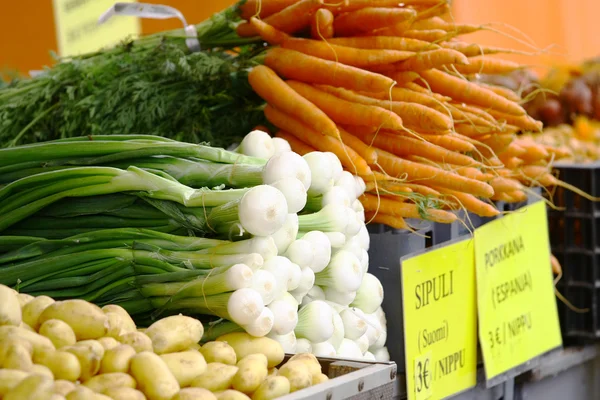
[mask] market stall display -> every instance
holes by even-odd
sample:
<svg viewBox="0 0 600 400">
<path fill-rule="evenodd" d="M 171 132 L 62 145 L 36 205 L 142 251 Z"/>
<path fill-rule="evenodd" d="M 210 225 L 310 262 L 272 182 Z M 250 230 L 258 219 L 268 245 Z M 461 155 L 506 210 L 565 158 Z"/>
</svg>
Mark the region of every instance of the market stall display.
<svg viewBox="0 0 600 400">
<path fill-rule="evenodd" d="M 3 217 L 0 226 L 0 282 L 26 293 L 63 299 L 82 298 L 101 305 L 114 304 L 122 306 L 139 322 L 151 323 L 158 316 L 181 312 L 216 316 L 205 321 L 207 338 L 214 338 L 229 332 L 246 331 L 257 337 L 269 335 L 283 344 L 287 353 L 295 353 L 300 340 L 305 351 L 324 356 L 344 356 L 356 359 L 387 359 L 385 347 L 385 318 L 380 308 L 384 296 L 379 280 L 367 272 L 369 239 L 360 202 L 356 201 L 365 184 L 344 171 L 333 153 L 310 152 L 302 157 L 286 149 L 263 159 L 225 150 L 149 136 L 142 137 L 113 135 L 55 141 L 2 149 L 0 155 L 4 185 L 0 190 Z M 273 150 L 273 139 L 261 132 L 252 132 L 241 143 L 239 151 L 263 147 Z"/>
</svg>

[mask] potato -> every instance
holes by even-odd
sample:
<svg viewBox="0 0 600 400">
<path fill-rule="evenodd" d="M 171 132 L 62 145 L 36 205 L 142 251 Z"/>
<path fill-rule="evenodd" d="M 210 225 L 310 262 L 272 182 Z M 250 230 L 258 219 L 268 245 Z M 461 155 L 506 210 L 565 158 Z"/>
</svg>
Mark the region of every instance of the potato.
<svg viewBox="0 0 600 400">
<path fill-rule="evenodd" d="M 278 369 L 275 367 L 268 370 L 269 371 L 268 376 L 277 376 L 278 374 Z"/>
<path fill-rule="evenodd" d="M 125 325 L 125 322 L 120 314 L 112 312 L 104 312 L 108 320 L 108 327 L 107 331 L 106 336 L 118 339 L 122 333 L 127 333 L 123 329 Z"/>
<path fill-rule="evenodd" d="M 74 354 L 64 351 L 59 351 L 43 350 L 35 353 L 33 359 L 36 364 L 44 365 L 50 369 L 56 379 L 62 379 L 70 381 L 76 381 L 81 375 L 81 366 L 79 360 Z"/>
<path fill-rule="evenodd" d="M 268 376 L 267 363 L 267 357 L 263 354 L 253 354 L 245 357 L 238 362 L 238 371 L 234 377 L 232 383 L 234 389 L 247 394 L 253 393 Z"/>
<path fill-rule="evenodd" d="M 252 395 L 252 400 L 269 400 L 277 398 L 286 395 L 290 393 L 290 384 L 287 378 L 280 376 L 269 376 L 262 382 L 258 388 Z"/>
<path fill-rule="evenodd" d="M 35 297 L 25 293 L 18 293 L 17 296 L 21 309 L 25 306 L 24 305 L 28 303 L 34 299 Z"/>
<path fill-rule="evenodd" d="M 0 367 L 2 367 L 5 358 L 8 351 L 13 344 L 18 344 L 24 347 L 31 356 L 33 355 L 33 345 L 28 341 L 20 337 L 16 336 L 8 336 L 6 337 L 0 338 Z"/>
<path fill-rule="evenodd" d="M 136 354 L 131 361 L 130 371 L 132 375 L 136 380 L 138 384 L 138 388 L 146 395 L 149 400 L 169 400 L 179 391 L 180 387 L 176 379 L 160 356 L 148 351 Z"/>
<path fill-rule="evenodd" d="M 18 370 L 8 369 L 2 368 L 0 371 L 0 399 L 6 393 L 19 384 L 23 380 L 29 376 L 30 374 L 24 371 Z"/>
<path fill-rule="evenodd" d="M 236 365 L 237 361 L 236 351 L 228 344 L 226 342 L 216 341 L 208 342 L 201 347 L 201 351 L 207 363 L 216 362 L 231 365 Z"/>
<path fill-rule="evenodd" d="M 120 387 L 116 388 L 110 388 L 106 390 L 103 394 L 109 397 L 114 400 L 146 400 L 146 397 L 141 391 L 127 387 Z"/>
<path fill-rule="evenodd" d="M 59 379 L 54 381 L 54 387 L 53 389 L 54 393 L 59 394 L 63 396 L 65 396 L 72 391 L 76 389 L 76 385 L 73 382 L 61 379 Z"/>
<path fill-rule="evenodd" d="M 13 326 L 5 325 L 0 327 L 0 341 L 7 339 L 20 338 L 29 342 L 30 342 L 33 347 L 34 352 L 39 350 L 46 349 L 55 350 L 55 347 L 51 341 L 47 338 L 34 332 L 29 331 L 25 329 Z"/>
<path fill-rule="evenodd" d="M 39 364 L 33 364 L 30 371 L 29 371 L 33 376 L 33 374 L 45 376 L 54 380 L 54 376 L 51 370 L 47 367 L 43 365 Z"/>
<path fill-rule="evenodd" d="M 282 346 L 276 341 L 267 337 L 256 338 L 246 333 L 240 332 L 236 332 L 234 333 L 230 333 L 217 338 L 217 341 L 227 342 L 234 350 L 238 359 L 240 359 L 251 354 L 261 353 L 266 355 L 268 360 L 268 368 L 274 367 L 280 364 L 284 358 L 284 351 Z"/>
<path fill-rule="evenodd" d="M 53 393 L 50 398 L 50 400 L 66 400 L 64 396 L 56 393 Z"/>
<path fill-rule="evenodd" d="M 190 385 L 194 378 L 199 376 L 206 371 L 207 365 L 201 353 L 194 350 L 189 350 L 183 352 L 163 354 L 160 356 L 173 374 L 181 387 L 186 387 Z"/>
<path fill-rule="evenodd" d="M 49 306 L 56 302 L 52 298 L 42 295 L 43 296 L 38 296 L 26 304 L 25 305 L 22 310 L 22 315 L 23 321 L 31 327 L 36 331 L 38 331 L 40 325 L 39 318 L 44 310 Z"/>
<path fill-rule="evenodd" d="M 103 346 L 105 350 L 107 350 L 111 349 L 120 345 L 120 344 L 115 338 L 111 337 L 103 337 L 97 340 Z"/>
<path fill-rule="evenodd" d="M 19 326 L 22 321 L 22 315 L 21 306 L 18 298 L 14 291 L 8 287 L 0 284 L 0 325 L 8 325 Z"/>
<path fill-rule="evenodd" d="M 250 398 L 245 394 L 235 390 L 226 390 L 222 392 L 220 392 L 217 396 L 217 400 L 250 400 Z"/>
<path fill-rule="evenodd" d="M 39 318 L 39 324 L 51 319 L 58 319 L 63 321 L 70 325 L 74 332 L 78 341 L 81 340 L 96 339 L 105 336 L 108 328 L 108 318 L 98 306 L 83 300 L 77 299 L 72 299 L 53 303 L 44 309 Z"/>
<path fill-rule="evenodd" d="M 96 375 L 82 384 L 96 392 L 100 393 L 104 393 L 108 389 L 112 388 L 123 387 L 136 388 L 136 383 L 135 379 L 128 374 L 120 372 L 111 373 Z"/>
<path fill-rule="evenodd" d="M 212 392 L 206 389 L 193 387 L 191 388 L 185 388 L 180 390 L 177 395 L 172 398 L 172 400 L 216 400 L 217 398 Z"/>
<path fill-rule="evenodd" d="M 195 350 L 200 351 L 200 350 L 202 346 L 198 343 L 195 343 L 193 344 L 187 349 L 191 350 Z"/>
<path fill-rule="evenodd" d="M 312 385 L 316 385 L 321 383 L 326 382 L 330 379 L 329 378 L 326 374 L 320 373 L 316 375 L 313 375 L 312 381 Z"/>
<path fill-rule="evenodd" d="M 12 369 L 26 371 L 30 371 L 33 365 L 32 356 L 30 352 L 27 347 L 19 343 L 11 343 L 8 347 L 4 354 L 4 358 L 2 368 Z"/>
<path fill-rule="evenodd" d="M 130 366 L 130 361 L 136 353 L 135 349 L 129 345 L 121 345 L 105 351 L 105 353 L 101 363 L 100 373 L 102 374 L 114 372 L 121 372 L 128 373 Z"/>
<path fill-rule="evenodd" d="M 35 332 L 35 330 L 27 324 L 23 322 L 20 322 L 22 323 L 18 326 L 21 328 L 27 330 L 31 332 Z"/>
<path fill-rule="evenodd" d="M 321 366 L 318 360 L 315 355 L 308 353 L 299 353 L 301 354 L 296 354 L 289 359 L 288 362 L 297 361 L 304 363 L 309 369 L 311 375 L 315 376 L 321 373 Z"/>
<path fill-rule="evenodd" d="M 123 344 L 127 344 L 133 347 L 136 351 L 138 353 L 145 351 L 153 352 L 153 344 L 151 339 L 145 334 L 141 332 L 134 331 L 132 332 L 128 332 L 120 336 L 118 340 Z"/>
<path fill-rule="evenodd" d="M 58 348 L 75 344 L 77 340 L 74 332 L 72 328 L 65 322 L 61 320 L 55 319 L 51 319 L 42 323 L 39 328 L 39 333 L 44 336 L 51 340 L 55 347 Z"/>
<path fill-rule="evenodd" d="M 92 340 L 80 341 L 74 345 L 61 348 L 61 350 L 74 354 L 79 361 L 81 368 L 80 380 L 85 381 L 98 373 L 104 353 L 104 349 L 98 341 Z"/>
<path fill-rule="evenodd" d="M 197 343 L 201 340 L 203 333 L 203 324 L 197 319 L 181 315 L 175 315 L 160 319 L 152 324 L 145 332 L 152 341 L 154 350 L 157 354 L 161 354 L 181 351 L 185 350 L 195 343 Z"/>
<path fill-rule="evenodd" d="M 146 333 L 147 329 L 148 328 L 137 328 L 138 333 L 139 332 Z"/>
<path fill-rule="evenodd" d="M 225 390 L 231 387 L 233 378 L 238 371 L 238 367 L 215 362 L 207 364 L 207 369 L 203 374 L 193 380 L 191 384 L 192 387 L 199 387 L 207 389 L 211 391 L 218 391 Z"/>
<path fill-rule="evenodd" d="M 278 376 L 283 376 L 287 378 L 290 383 L 290 392 L 294 392 L 305 388 L 311 386 L 312 382 L 312 376 L 310 373 L 309 367 L 304 363 L 299 361 L 295 361 L 289 362 L 289 361 L 279 369 Z"/>
<path fill-rule="evenodd" d="M 122 333 L 130 332 L 132 331 L 136 331 L 136 327 L 135 323 L 131 317 L 125 309 L 120 306 L 116 305 L 107 305 L 102 307 L 102 311 L 106 314 L 107 313 L 115 313 L 121 316 L 121 319 L 123 323 L 122 329 Z"/>
<path fill-rule="evenodd" d="M 96 393 L 95 393 L 90 389 L 84 386 L 80 385 L 78 385 L 75 390 L 74 390 L 70 392 L 65 396 L 66 400 L 96 400 Z"/>
<path fill-rule="evenodd" d="M 53 379 L 40 375 L 30 375 L 9 391 L 3 396 L 3 400 L 23 400 L 27 399 L 36 400 L 49 400 L 53 394 Z"/>
</svg>

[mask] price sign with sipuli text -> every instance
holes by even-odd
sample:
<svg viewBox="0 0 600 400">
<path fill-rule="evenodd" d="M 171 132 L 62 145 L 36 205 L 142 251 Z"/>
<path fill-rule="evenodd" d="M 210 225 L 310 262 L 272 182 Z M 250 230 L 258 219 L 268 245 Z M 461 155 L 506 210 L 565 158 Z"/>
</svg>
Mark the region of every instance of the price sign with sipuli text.
<svg viewBox="0 0 600 400">
<path fill-rule="evenodd" d="M 477 323 L 474 253 L 473 239 L 466 239 L 439 247 L 418 255 L 410 256 L 401 260 L 403 297 L 407 391 L 409 400 L 442 399 L 475 386 L 476 382 L 477 340 Z"/>
<path fill-rule="evenodd" d="M 496 385 L 501 375 L 525 363 L 530 360 L 562 345 L 552 274 L 550 264 L 550 251 L 545 203 L 538 202 L 497 220 L 491 222 L 475 230 L 475 254 L 477 277 L 477 294 L 479 325 L 479 337 L 485 365 L 486 379 Z"/>
</svg>

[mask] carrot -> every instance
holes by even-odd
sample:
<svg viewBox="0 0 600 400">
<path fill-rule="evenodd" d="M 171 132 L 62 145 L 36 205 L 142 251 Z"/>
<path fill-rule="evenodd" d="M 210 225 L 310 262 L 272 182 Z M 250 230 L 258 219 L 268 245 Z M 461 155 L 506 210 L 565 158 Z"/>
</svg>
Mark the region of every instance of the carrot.
<svg viewBox="0 0 600 400">
<path fill-rule="evenodd" d="M 250 24 L 255 28 L 258 34 L 263 40 L 271 45 L 279 45 L 291 37 L 283 32 L 278 30 L 264 22 L 254 17 L 250 18 Z"/>
<path fill-rule="evenodd" d="M 257 16 L 261 18 L 265 18 L 282 10 L 296 3 L 299 0 L 248 0 L 239 7 L 241 12 L 240 15 L 242 19 L 249 20 L 253 16 Z"/>
<path fill-rule="evenodd" d="M 309 26 L 313 13 L 323 6 L 324 0 L 299 0 L 293 4 L 270 16 L 264 19 L 264 22 L 272 26 L 277 29 L 289 34 L 297 32 Z M 256 30 L 244 27 L 244 24 L 241 24 L 235 29 L 239 36 L 253 36 L 257 34 Z"/>
<path fill-rule="evenodd" d="M 408 89 L 404 88 L 394 87 L 391 91 L 385 92 L 358 92 L 358 94 L 365 96 L 370 97 L 381 100 L 389 100 L 391 95 L 392 101 L 396 101 L 412 103 L 416 103 L 429 106 L 436 106 L 440 103 L 433 99 L 430 95 L 426 94 L 418 93 Z"/>
<path fill-rule="evenodd" d="M 527 163 L 533 163 L 542 160 L 550 159 L 550 155 L 544 146 L 536 143 L 532 140 L 520 139 L 517 143 L 526 151 L 520 157 Z"/>
<path fill-rule="evenodd" d="M 389 215 L 377 212 L 365 212 L 365 221 L 372 223 L 376 223 L 386 225 L 399 230 L 405 229 L 409 229 L 408 225 L 402 217 Z"/>
<path fill-rule="evenodd" d="M 502 97 L 487 89 L 481 87 L 474 83 L 457 78 L 443 72 L 435 70 L 428 70 L 421 73 L 433 91 L 451 97 L 454 101 L 464 102 L 490 108 L 513 115 L 525 115 L 525 111 L 521 106 Z"/>
<path fill-rule="evenodd" d="M 384 27 L 398 24 L 414 18 L 417 14 L 415 10 L 407 8 L 390 8 L 366 7 L 358 10 L 342 14 L 335 18 L 334 25 L 334 30 L 338 36 L 352 36 Z"/>
<path fill-rule="evenodd" d="M 442 188 L 436 188 L 442 193 L 450 196 L 452 200 L 460 206 L 465 208 L 468 211 L 480 216 L 485 217 L 491 217 L 499 215 L 499 211 L 493 206 L 478 199 L 473 195 L 448 189 Z"/>
<path fill-rule="evenodd" d="M 470 60 L 461 53 L 450 49 L 439 49 L 419 53 L 395 65 L 398 70 L 403 71 L 413 71 L 417 72 L 433 68 L 437 68 L 443 65 L 451 64 L 456 65 L 464 65 L 469 64 Z"/>
<path fill-rule="evenodd" d="M 452 34 L 447 32 L 443 30 L 409 30 L 402 33 L 403 37 L 408 38 L 416 39 L 430 42 L 434 42 L 439 41 L 445 38 L 449 38 L 453 36 Z"/>
<path fill-rule="evenodd" d="M 268 103 L 298 119 L 313 129 L 323 134 L 332 136 L 339 137 L 339 133 L 336 126 L 323 111 L 292 89 L 267 66 L 257 66 L 251 70 L 248 76 L 248 81 L 256 93 Z"/>
<path fill-rule="evenodd" d="M 523 189 L 522 186 L 518 181 L 514 179 L 499 177 L 497 177 L 488 182 L 494 189 L 495 193 L 506 192 L 511 192 Z"/>
<path fill-rule="evenodd" d="M 384 76 L 353 67 L 344 65 L 310 56 L 291 50 L 279 48 L 273 48 L 268 51 L 265 60 L 265 64 L 287 78 L 309 83 L 326 84 L 355 90 L 374 91 L 385 91 L 390 89 L 394 85 L 394 81 Z"/>
<path fill-rule="evenodd" d="M 482 127 L 487 128 L 493 128 L 498 129 L 497 124 L 479 116 L 479 115 L 471 113 L 467 111 L 460 110 L 452 105 L 446 105 L 444 109 L 440 104 L 433 107 L 438 111 L 443 112 L 449 110 L 455 123 L 464 123 Z"/>
<path fill-rule="evenodd" d="M 415 155 L 406 157 L 408 160 L 429 165 L 449 171 L 470 179 L 486 182 L 494 178 L 493 175 L 481 172 L 480 170 L 474 167 L 469 167 L 446 163 L 440 164 L 439 163 L 424 157 Z"/>
<path fill-rule="evenodd" d="M 421 19 L 417 21 L 411 25 L 411 29 L 418 30 L 442 30 L 447 32 L 451 32 L 459 34 L 467 34 L 476 32 L 483 29 L 481 26 L 472 25 L 464 24 L 456 25 L 458 24 L 449 23 L 445 21 L 441 18 L 437 16 L 433 16 L 433 17 L 425 19 Z"/>
<path fill-rule="evenodd" d="M 404 85 L 404 86 L 409 89 L 420 93 L 426 94 L 430 94 L 434 95 L 436 94 L 427 89 L 414 82 L 410 82 Z"/>
<path fill-rule="evenodd" d="M 363 142 L 374 145 L 373 146 L 399 156 L 403 156 L 420 155 L 434 161 L 451 163 L 463 166 L 469 166 L 478 164 L 475 160 L 465 155 L 447 150 L 441 147 L 422 140 L 407 137 L 392 135 L 381 132 L 377 134 L 358 136 Z"/>
<path fill-rule="evenodd" d="M 480 85 L 507 99 L 511 101 L 518 102 L 522 100 L 520 96 L 512 90 L 504 87 L 485 83 L 479 82 Z"/>
<path fill-rule="evenodd" d="M 503 152 L 499 154 L 499 156 L 508 157 L 519 157 L 526 152 L 526 150 L 520 146 L 518 145 L 517 141 L 513 141 Z"/>
<path fill-rule="evenodd" d="M 392 36 L 360 36 L 358 37 L 339 37 L 328 40 L 329 43 L 364 49 L 385 49 L 403 51 L 409 51 L 416 52 L 436 49 L 441 47 L 428 42 L 415 39 L 411 39 Z"/>
<path fill-rule="evenodd" d="M 486 145 L 492 149 L 496 154 L 499 154 L 506 150 L 514 139 L 514 135 L 509 133 L 510 134 L 499 134 L 491 135 L 491 137 L 487 139 L 480 139 L 480 142 Z"/>
<path fill-rule="evenodd" d="M 283 130 L 293 135 L 298 139 L 319 151 L 326 152 L 333 152 L 339 159 L 343 166 L 351 172 L 360 175 L 371 175 L 371 170 L 366 161 L 361 157 L 352 149 L 344 145 L 340 141 L 329 136 L 325 136 L 320 134 L 296 119 L 269 105 L 267 105 L 264 110 L 265 117 L 274 125 Z"/>
<path fill-rule="evenodd" d="M 398 7 L 399 3 L 398 0 L 341 0 L 343 1 L 329 2 L 331 4 L 326 6 L 326 8 L 332 11 L 335 16 L 342 13 L 356 11 L 366 7 Z M 401 2 L 406 6 L 431 6 L 440 3 L 440 0 L 407 0 Z"/>
<path fill-rule="evenodd" d="M 378 192 L 376 191 L 385 192 L 408 193 L 412 193 L 413 191 L 412 189 L 404 185 L 395 183 L 388 181 L 377 181 L 376 185 L 374 180 L 366 183 L 366 187 L 365 192 Z"/>
<path fill-rule="evenodd" d="M 448 48 L 453 49 L 462 53 L 468 57 L 474 57 L 483 55 L 487 55 L 503 53 L 511 54 L 512 53 L 520 53 L 513 50 L 493 47 L 490 47 L 477 44 L 471 44 L 460 41 L 450 41 L 439 44 L 444 48 Z"/>
<path fill-rule="evenodd" d="M 463 140 L 458 137 L 451 135 L 427 135 L 424 139 L 431 143 L 452 151 L 459 152 L 470 152 L 475 150 L 475 146 L 472 144 Z"/>
<path fill-rule="evenodd" d="M 497 119 L 498 121 L 517 126 L 525 130 L 536 131 L 541 131 L 543 126 L 542 122 L 535 120 L 528 115 L 518 116 L 503 113 L 494 110 L 490 110 L 489 114 Z"/>
<path fill-rule="evenodd" d="M 402 51 L 388 50 L 378 50 L 358 49 L 350 47 L 338 45 L 333 45 L 327 42 L 298 38 L 291 38 L 282 43 L 283 48 L 294 50 L 308 55 L 356 67 L 367 67 L 385 64 L 390 64 L 411 58 L 415 53 Z"/>
<path fill-rule="evenodd" d="M 471 138 L 486 135 L 497 133 L 502 133 L 501 128 L 497 127 L 483 126 L 474 125 L 466 123 L 455 123 L 454 128 L 456 132 L 460 134 Z"/>
<path fill-rule="evenodd" d="M 429 184 L 447 188 L 487 198 L 491 197 L 494 193 L 492 187 L 484 183 L 463 177 L 441 169 L 405 160 L 383 150 L 377 150 L 378 154 L 378 163 L 383 171 L 394 176 L 400 176 L 406 174 L 410 180 L 418 180 L 423 184 Z"/>
<path fill-rule="evenodd" d="M 510 202 L 522 202 L 527 200 L 528 198 L 527 193 L 521 190 L 517 190 L 519 191 L 514 191 L 507 194 L 511 197 Z"/>
<path fill-rule="evenodd" d="M 334 121 L 341 124 L 368 126 L 380 126 L 398 130 L 403 130 L 402 119 L 392 112 L 376 105 L 371 105 L 361 104 L 345 100 L 334 95 L 307 84 L 296 81 L 287 81 L 288 85 L 298 93 L 313 103 L 329 116 Z"/>
<path fill-rule="evenodd" d="M 555 160 L 572 157 L 573 153 L 572 152 L 569 148 L 559 148 L 546 145 L 544 145 L 544 147 L 549 154 L 553 156 Z"/>
<path fill-rule="evenodd" d="M 551 254 L 550 256 L 552 273 L 555 275 L 562 275 L 562 268 L 559 261 L 558 260 L 555 256 Z"/>
<path fill-rule="evenodd" d="M 468 65 L 455 66 L 457 71 L 462 74 L 508 74 L 523 67 L 519 64 L 511 61 L 494 58 L 490 56 L 480 56 L 476 57 L 472 57 L 468 59 L 469 61 Z"/>
<path fill-rule="evenodd" d="M 383 74 L 394 80 L 398 85 L 402 85 L 406 83 L 412 82 L 420 77 L 421 76 L 417 73 L 412 71 L 392 71 L 394 72 L 385 73 Z"/>
<path fill-rule="evenodd" d="M 311 37 L 314 39 L 331 39 L 334 35 L 333 23 L 334 19 L 333 13 L 330 10 L 323 8 L 316 10 L 311 25 Z"/>
<path fill-rule="evenodd" d="M 490 122 L 494 123 L 497 121 L 486 111 L 481 109 L 481 108 L 462 103 L 453 103 L 452 106 L 462 111 L 471 113 L 480 117 Z"/>
<path fill-rule="evenodd" d="M 436 209 L 420 207 L 414 204 L 398 201 L 383 197 L 378 197 L 371 194 L 363 194 L 359 199 L 366 211 L 376 212 L 379 211 L 385 214 L 407 218 L 428 219 L 435 222 L 446 223 L 452 223 L 457 219 L 456 215 L 446 211 Z"/>
<path fill-rule="evenodd" d="M 439 1 L 434 4 L 430 5 L 429 4 L 429 8 L 419 11 L 416 18 L 417 21 L 426 19 L 440 15 L 448 14 L 450 11 L 450 6 L 448 1 L 443 1 L 441 2 Z"/>
<path fill-rule="evenodd" d="M 440 193 L 438 191 L 427 186 L 415 184 L 409 184 L 407 183 L 403 185 L 410 189 L 414 192 L 425 196 L 434 197 L 440 197 Z"/>
<path fill-rule="evenodd" d="M 517 157 L 511 157 L 507 159 L 500 158 L 504 164 L 506 168 L 511 169 L 515 169 L 521 166 L 524 162 L 523 160 Z"/>
<path fill-rule="evenodd" d="M 355 136 L 349 133 L 342 128 L 338 126 L 343 143 L 350 147 L 355 151 L 370 165 L 376 164 L 377 159 L 377 152 L 371 147 L 365 143 Z"/>
<path fill-rule="evenodd" d="M 399 181 L 399 179 L 395 178 L 383 173 L 376 171 L 371 171 L 373 172 L 367 175 L 360 175 L 361 179 L 368 183 L 368 182 L 372 182 L 376 181 L 381 182 L 391 181 L 395 183 Z"/>
<path fill-rule="evenodd" d="M 293 151 L 303 156 L 308 153 L 316 151 L 314 148 L 306 144 L 292 135 L 284 131 L 279 130 L 276 134 L 276 136 L 285 140 L 289 143 L 292 150 Z"/>
<path fill-rule="evenodd" d="M 377 106 L 386 110 L 390 110 L 402 118 L 404 125 L 409 128 L 422 129 L 428 131 L 440 133 L 445 133 L 449 132 L 452 126 L 452 121 L 445 115 L 428 107 L 418 104 L 393 101 L 394 102 L 380 100 L 365 96 L 346 90 L 329 86 L 321 86 L 324 90 L 349 102 L 359 103 L 364 105 Z M 380 126 L 371 124 L 370 126 Z"/>
</svg>

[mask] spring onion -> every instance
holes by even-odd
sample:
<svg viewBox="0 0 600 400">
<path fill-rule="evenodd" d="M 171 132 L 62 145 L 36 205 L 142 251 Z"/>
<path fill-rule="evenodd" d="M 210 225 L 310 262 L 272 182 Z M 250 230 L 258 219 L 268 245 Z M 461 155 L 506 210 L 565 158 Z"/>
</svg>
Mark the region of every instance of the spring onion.
<svg viewBox="0 0 600 400">
<path fill-rule="evenodd" d="M 326 300 L 325 294 L 323 290 L 323 289 L 318 286 L 313 286 L 303 298 L 302 301 L 301 306 L 304 306 L 313 301 L 318 300 Z"/>
<path fill-rule="evenodd" d="M 374 356 L 377 362 L 386 362 L 390 361 L 390 356 L 388 351 L 386 347 L 382 347 L 384 348 L 379 349 L 373 353 Z"/>
<path fill-rule="evenodd" d="M 326 357 L 331 358 L 336 356 L 336 350 L 331 343 L 327 342 L 322 342 L 318 343 L 311 343 L 311 353 L 318 357 Z"/>
<path fill-rule="evenodd" d="M 270 337 L 269 338 L 273 339 L 282 345 L 284 352 L 289 354 L 293 354 L 297 352 L 301 352 L 303 351 L 298 351 L 297 346 L 297 339 L 294 332 L 292 331 L 287 334 L 282 335 L 278 335 L 272 332 L 266 336 Z"/>
<path fill-rule="evenodd" d="M 355 342 L 351 340 L 344 338 L 336 352 L 337 356 L 344 358 L 351 359 L 362 359 L 363 353 Z"/>
<path fill-rule="evenodd" d="M 311 170 L 306 160 L 297 154 L 292 152 L 284 152 L 271 157 L 267 162 L 263 171 L 262 178 L 264 184 L 271 184 L 285 178 L 292 177 L 300 180 L 303 184 L 306 190 L 311 186 L 312 178 Z"/>
<path fill-rule="evenodd" d="M 315 273 L 321 272 L 329 263 L 331 259 L 331 243 L 327 235 L 322 232 L 318 231 L 310 231 L 303 236 L 302 239 L 311 243 L 314 250 L 313 261 L 310 266 Z"/>
<path fill-rule="evenodd" d="M 362 279 L 362 267 L 357 257 L 348 251 L 341 250 L 332 256 L 331 260 L 326 268 L 322 271 L 315 274 L 315 283 L 320 286 L 328 287 L 342 293 L 346 293 L 356 291 L 360 287 Z"/>
<path fill-rule="evenodd" d="M 314 343 L 318 343 L 326 341 L 330 339 L 334 332 L 334 312 L 330 306 L 324 302 L 319 300 L 315 300 L 302 307 L 298 312 L 298 323 L 295 329 L 296 336 L 300 338 L 305 338 Z"/>
<path fill-rule="evenodd" d="M 360 350 L 361 354 L 362 354 L 366 353 L 369 349 L 369 340 L 366 334 L 366 333 L 354 341 Z"/>
<path fill-rule="evenodd" d="M 340 316 L 342 320 L 344 327 L 345 337 L 351 340 L 356 340 L 360 337 L 366 333 L 367 328 L 367 324 L 365 320 L 355 312 L 354 308 L 347 308 L 340 312 Z"/>
<path fill-rule="evenodd" d="M 333 334 L 330 339 L 326 340 L 337 350 L 341 344 L 341 343 L 345 336 L 344 325 L 342 320 L 340 316 L 337 312 L 333 312 L 333 321 L 334 329 Z"/>
<path fill-rule="evenodd" d="M 277 292 L 277 283 L 276 279 L 274 275 L 267 271 L 262 269 L 259 269 L 255 271 L 254 270 L 251 288 L 257 291 L 261 296 L 264 305 L 268 305 L 275 299 Z"/>
<path fill-rule="evenodd" d="M 247 324 L 242 325 L 245 331 L 251 335 L 257 337 L 261 337 L 267 335 L 272 330 L 274 323 L 274 315 L 270 309 L 264 306 L 259 316 L 253 321 Z"/>
<path fill-rule="evenodd" d="M 354 307 L 360 308 L 364 313 L 371 314 L 375 312 L 381 305 L 383 301 L 383 288 L 379 279 L 370 273 L 366 273 L 362 278 L 362 281 L 356 293 L 354 301 L 350 304 Z"/>
<path fill-rule="evenodd" d="M 329 287 L 324 287 L 324 291 L 326 298 L 326 300 L 337 304 L 343 306 L 349 306 L 354 300 L 356 296 L 356 292 L 354 291 L 346 292 L 342 292 L 338 291 L 333 288 Z"/>
<path fill-rule="evenodd" d="M 298 338 L 296 341 L 296 352 L 299 353 L 313 353 L 311 342 L 309 340 L 302 338 Z"/>
<path fill-rule="evenodd" d="M 298 322 L 298 318 L 297 306 L 295 307 L 287 301 L 283 299 L 276 299 L 267 306 L 272 312 L 274 316 L 274 322 L 272 332 L 277 335 L 283 335 L 288 334 L 296 328 Z"/>
<path fill-rule="evenodd" d="M 244 155 L 267 159 L 273 156 L 275 151 L 275 147 L 270 136 L 265 132 L 258 130 L 253 130 L 244 137 L 239 146 L 235 151 Z"/>
<path fill-rule="evenodd" d="M 276 155 L 292 151 L 290 146 L 288 142 L 287 141 L 283 139 L 278 137 L 275 137 L 271 139 L 274 147 L 274 154 Z"/>
<path fill-rule="evenodd" d="M 291 243 L 286 252 L 285 255 L 289 260 L 296 264 L 301 268 L 308 267 L 312 264 L 314 257 L 314 249 L 312 243 L 306 240 L 299 239 Z"/>
<path fill-rule="evenodd" d="M 270 184 L 272 186 L 279 190 L 285 197 L 287 204 L 289 213 L 296 213 L 301 211 L 305 207 L 307 199 L 306 189 L 301 181 L 295 178 L 285 178 Z"/>
<path fill-rule="evenodd" d="M 310 152 L 303 156 L 304 160 L 308 163 L 311 173 L 312 180 L 309 189 L 309 193 L 315 195 L 326 193 L 334 185 L 332 162 L 330 157 L 326 153 L 318 152 Z"/>
<path fill-rule="evenodd" d="M 271 235 L 273 239 L 278 250 L 278 254 L 284 254 L 287 250 L 290 244 L 295 240 L 298 233 L 299 227 L 298 214 L 288 214 L 285 219 L 283 226 L 277 231 Z"/>
</svg>

